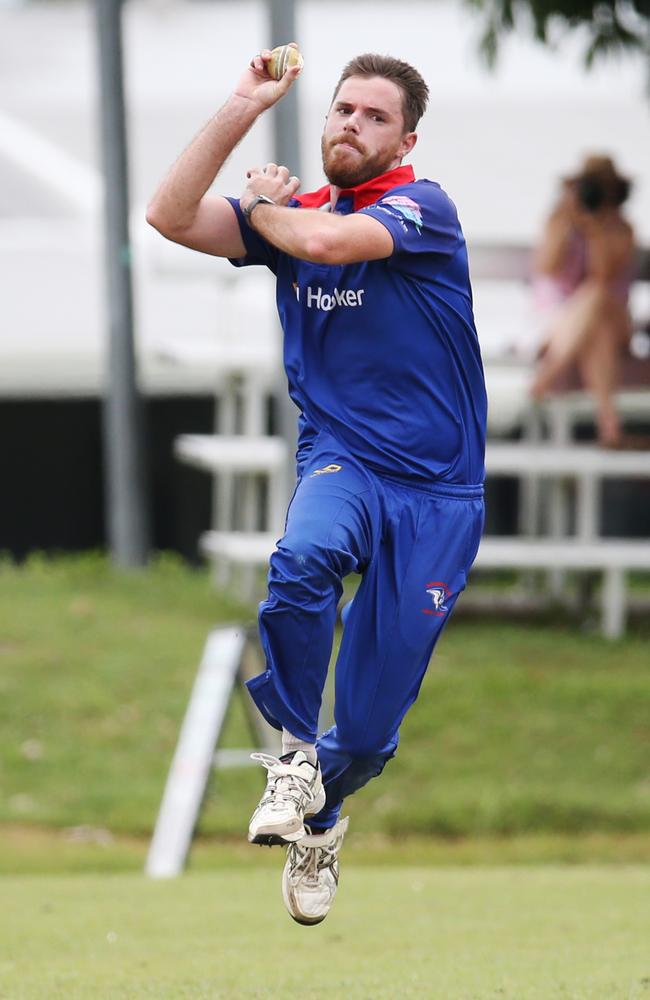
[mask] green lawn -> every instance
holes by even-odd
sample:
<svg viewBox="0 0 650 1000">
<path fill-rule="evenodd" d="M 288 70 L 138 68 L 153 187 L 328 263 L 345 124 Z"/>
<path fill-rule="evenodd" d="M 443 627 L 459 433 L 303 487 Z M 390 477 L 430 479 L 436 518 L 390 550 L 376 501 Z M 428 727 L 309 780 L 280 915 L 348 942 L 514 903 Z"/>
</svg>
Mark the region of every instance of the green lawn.
<svg viewBox="0 0 650 1000">
<path fill-rule="evenodd" d="M 90 824 L 128 833 L 146 833 L 151 829 L 180 724 L 208 630 L 218 622 L 255 619 L 251 608 L 243 608 L 221 594 L 217 599 L 206 572 L 192 571 L 173 558 L 163 558 L 146 571 L 119 574 L 99 555 L 53 559 L 35 557 L 20 568 L 0 563 L 0 730 L 3 734 L 0 764 L 0 820 L 60 826 Z"/>
<path fill-rule="evenodd" d="M 310 929 L 295 925 L 285 913 L 279 893 L 280 854 L 274 870 L 265 866 L 190 875 L 173 882 L 152 883 L 136 875 L 5 878 L 0 913 L 0 997 L 7 1000 L 269 1000 L 298 996 L 306 1000 L 576 1000 L 647 1000 L 650 996 L 650 871 L 646 868 L 518 868 L 514 869 L 344 868 L 338 896 L 328 920 Z"/>
<path fill-rule="evenodd" d="M 403 726 L 401 750 L 381 777 L 348 802 L 353 832 L 361 837 L 436 837 L 455 842 L 511 838 L 587 838 L 594 835 L 626 842 L 625 858 L 634 859 L 628 845 L 646 843 L 650 827 L 650 625 L 638 622 L 625 640 L 613 644 L 580 632 L 575 625 L 483 619 L 453 621 L 443 637 L 417 701 Z M 142 572 L 118 573 L 100 556 L 32 559 L 20 567 L 0 562 L 0 826 L 86 830 L 84 837 L 149 837 L 184 711 L 208 629 L 220 621 L 254 621 L 255 611 L 214 592 L 207 575 L 166 557 Z M 264 781 L 261 769 L 216 773 L 208 793 L 199 831 L 204 837 L 239 838 Z M 241 747 L 247 740 L 241 706 L 235 703 L 227 724 L 224 743 Z"/>
<path fill-rule="evenodd" d="M 0 564 L 0 1000 L 283 1000 L 294 995 L 314 1000 L 650 1000 L 650 712 L 649 625 L 638 622 L 625 640 L 611 645 L 562 621 L 455 620 L 444 636 L 418 699 L 403 728 L 401 751 L 379 780 L 350 800 L 351 831 L 343 851 L 341 889 L 330 918 L 317 928 L 300 928 L 286 916 L 278 890 L 282 853 L 250 848 L 242 835 L 264 779 L 253 769 L 214 774 L 185 877 L 171 882 L 150 882 L 141 873 L 167 770 L 207 631 L 217 622 L 254 621 L 255 612 L 214 591 L 207 576 L 166 557 L 142 572 L 120 574 L 98 555 Z M 235 704 L 227 722 L 225 744 L 237 747 L 247 739 L 241 704 Z"/>
</svg>

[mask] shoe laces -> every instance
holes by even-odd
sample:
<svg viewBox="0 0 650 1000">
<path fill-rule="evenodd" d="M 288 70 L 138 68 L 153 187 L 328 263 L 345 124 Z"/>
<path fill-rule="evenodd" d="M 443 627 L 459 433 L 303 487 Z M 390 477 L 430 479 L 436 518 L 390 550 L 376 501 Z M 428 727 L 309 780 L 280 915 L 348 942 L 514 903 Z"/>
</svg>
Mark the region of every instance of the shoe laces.
<svg viewBox="0 0 650 1000">
<path fill-rule="evenodd" d="M 336 882 L 338 882 L 338 851 L 340 847 L 341 838 L 337 838 L 331 845 L 311 846 L 297 842 L 289 846 L 288 853 L 291 878 L 294 883 L 305 882 L 316 886 L 320 881 L 319 876 L 321 872 L 330 869 Z"/>
<path fill-rule="evenodd" d="M 260 805 L 267 803 L 269 799 L 273 799 L 272 806 L 276 804 L 279 808 L 284 801 L 292 801 L 302 807 L 305 797 L 308 803 L 312 802 L 315 798 L 312 782 L 298 771 L 297 767 L 283 762 L 273 755 L 262 753 L 253 753 L 250 758 L 260 763 L 266 768 L 268 773 L 266 790 Z"/>
</svg>

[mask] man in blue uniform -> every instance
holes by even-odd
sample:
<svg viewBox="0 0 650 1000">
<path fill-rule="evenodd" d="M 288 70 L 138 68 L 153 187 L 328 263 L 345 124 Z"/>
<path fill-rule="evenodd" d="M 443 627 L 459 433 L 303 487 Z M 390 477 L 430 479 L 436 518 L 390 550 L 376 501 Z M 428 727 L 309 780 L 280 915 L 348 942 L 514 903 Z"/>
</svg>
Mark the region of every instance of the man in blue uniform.
<svg viewBox="0 0 650 1000">
<path fill-rule="evenodd" d="M 391 57 L 366 54 L 347 64 L 336 88 L 321 141 L 326 186 L 311 194 L 298 195 L 299 181 L 281 164 L 249 169 L 242 197 L 226 199 L 206 193 L 229 154 L 260 114 L 283 97 L 300 72 L 296 66 L 277 82 L 267 72 L 270 51 L 255 56 L 224 106 L 183 153 L 153 199 L 146 217 L 167 237 L 201 251 L 230 258 L 235 265 L 264 264 L 276 274 L 278 308 L 284 332 L 284 359 L 290 394 L 299 409 L 298 484 L 288 512 L 285 533 L 270 561 L 268 599 L 261 605 L 259 623 L 267 670 L 248 684 L 261 714 L 282 732 L 282 757 L 258 756 L 268 773 L 266 790 L 249 823 L 250 842 L 289 845 L 282 883 L 285 905 L 298 923 L 318 923 L 328 913 L 338 882 L 338 853 L 348 823 L 340 814 L 343 799 L 378 774 L 396 751 L 401 720 L 415 699 L 436 642 L 464 585 L 482 533 L 486 396 L 474 321 L 465 242 L 453 204 L 436 182 L 415 179 L 412 168 L 401 163 L 416 143 L 415 127 L 425 108 L 429 91 L 417 70 Z M 347 613 L 336 670 L 335 725 L 318 738 L 317 719 L 330 656 L 342 578 L 355 571 L 363 580 Z"/>
</svg>

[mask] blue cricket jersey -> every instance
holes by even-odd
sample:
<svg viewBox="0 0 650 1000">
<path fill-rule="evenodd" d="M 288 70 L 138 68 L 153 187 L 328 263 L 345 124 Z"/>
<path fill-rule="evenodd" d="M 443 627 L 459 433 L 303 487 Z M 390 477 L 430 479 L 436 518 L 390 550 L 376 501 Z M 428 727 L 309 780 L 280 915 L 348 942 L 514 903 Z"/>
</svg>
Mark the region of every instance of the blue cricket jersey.
<svg viewBox="0 0 650 1000">
<path fill-rule="evenodd" d="M 419 482 L 475 485 L 483 482 L 487 401 L 479 345 L 474 323 L 466 246 L 454 204 L 436 182 L 415 179 L 411 166 L 399 167 L 354 188 L 341 190 L 335 209 L 336 215 L 360 211 L 382 222 L 392 235 L 395 250 L 387 259 L 341 265 L 322 265 L 299 260 L 275 248 L 248 225 L 236 199 L 229 199 L 237 215 L 247 255 L 231 262 L 236 265 L 266 264 L 277 277 L 277 305 L 284 333 L 284 361 L 291 397 L 300 410 L 298 467 L 320 431 L 327 428 L 351 453 L 377 473 L 415 485 Z M 327 208 L 331 189 L 327 185 L 314 193 L 295 197 L 290 207 Z"/>
</svg>

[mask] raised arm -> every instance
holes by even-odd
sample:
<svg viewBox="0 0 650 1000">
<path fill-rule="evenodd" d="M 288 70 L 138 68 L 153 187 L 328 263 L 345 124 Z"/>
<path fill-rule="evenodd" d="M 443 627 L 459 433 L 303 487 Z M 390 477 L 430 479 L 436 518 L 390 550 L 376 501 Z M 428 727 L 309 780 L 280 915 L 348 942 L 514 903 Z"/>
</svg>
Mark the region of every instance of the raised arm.
<svg viewBox="0 0 650 1000">
<path fill-rule="evenodd" d="M 147 221 L 166 238 L 194 249 L 217 256 L 234 257 L 242 256 L 245 251 L 234 210 L 225 198 L 208 194 L 208 190 L 231 153 L 259 116 L 287 93 L 300 71 L 300 66 L 290 68 L 278 82 L 270 77 L 266 66 L 272 53 L 267 49 L 253 59 L 241 77 L 232 95 L 181 155 L 161 184 L 149 204 L 146 215 Z M 291 194 L 298 188 L 298 181 L 294 177 Z"/>
<path fill-rule="evenodd" d="M 561 272 L 564 266 L 565 260 L 577 227 L 578 208 L 574 192 L 569 186 L 565 186 L 558 202 L 546 223 L 543 234 L 535 254 L 535 267 L 541 274 L 555 275 Z"/>
</svg>

